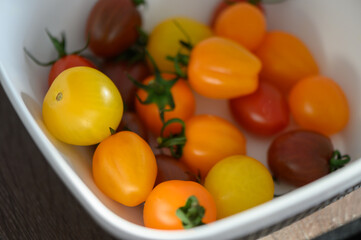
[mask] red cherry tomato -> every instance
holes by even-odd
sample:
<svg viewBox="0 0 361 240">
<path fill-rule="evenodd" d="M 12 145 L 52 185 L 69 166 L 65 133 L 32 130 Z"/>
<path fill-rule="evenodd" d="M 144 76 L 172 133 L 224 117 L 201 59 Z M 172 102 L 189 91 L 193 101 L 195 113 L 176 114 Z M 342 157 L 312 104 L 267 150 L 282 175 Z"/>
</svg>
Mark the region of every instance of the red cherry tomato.
<svg viewBox="0 0 361 240">
<path fill-rule="evenodd" d="M 99 0 L 93 7 L 87 19 L 86 32 L 86 37 L 89 37 L 90 41 L 89 46 L 95 55 L 102 57 L 111 57 L 117 55 L 131 46 L 136 40 L 138 36 L 137 27 L 141 26 L 141 17 L 132 0 Z"/>
<path fill-rule="evenodd" d="M 107 61 L 100 67 L 101 71 L 109 77 L 115 84 L 120 92 L 127 111 L 133 111 L 135 107 L 134 106 L 135 95 L 137 88 L 131 81 L 128 77 L 129 74 L 134 80 L 141 82 L 150 75 L 150 70 L 148 66 L 145 62 L 141 61 L 135 62 L 136 63 L 131 63 L 127 61 Z"/>
<path fill-rule="evenodd" d="M 229 105 L 233 116 L 238 123 L 247 130 L 253 133 L 261 135 L 272 135 L 284 129 L 288 125 L 290 113 L 286 99 L 279 90 L 268 83 L 261 81 L 258 90 L 252 94 L 230 100 Z"/>
</svg>

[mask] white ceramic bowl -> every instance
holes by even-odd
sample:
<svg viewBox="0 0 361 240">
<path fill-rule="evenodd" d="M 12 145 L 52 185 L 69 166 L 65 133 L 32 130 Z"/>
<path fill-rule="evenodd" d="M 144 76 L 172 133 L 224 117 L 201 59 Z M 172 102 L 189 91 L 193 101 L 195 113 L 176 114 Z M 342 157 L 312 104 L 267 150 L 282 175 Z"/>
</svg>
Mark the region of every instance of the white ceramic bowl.
<svg viewBox="0 0 361 240">
<path fill-rule="evenodd" d="M 40 59 L 53 59 L 56 54 L 43 29 L 48 29 L 55 35 L 65 30 L 68 42 L 68 49 L 79 49 L 84 43 L 84 28 L 87 16 L 95 0 L 31 0 L 1 0 L 0 8 L 0 80 L 10 100 L 30 134 L 52 167 L 93 218 L 103 227 L 116 237 L 123 238 L 160 239 L 222 239 L 247 236 L 258 236 L 278 228 L 320 207 L 358 185 L 361 181 L 361 110 L 359 106 L 361 95 L 361 1 L 357 0 L 340 1 L 336 0 L 289 0 L 281 3 L 265 5 L 269 29 L 280 29 L 293 33 L 302 39 L 310 49 L 315 57 L 323 74 L 334 78 L 346 93 L 352 110 L 349 124 L 343 132 L 331 137 L 335 147 L 350 155 L 353 160 L 349 165 L 321 179 L 252 209 L 195 229 L 184 231 L 160 231 L 142 227 L 142 206 L 131 208 L 123 206 L 111 200 L 100 192 L 94 184 L 91 174 L 91 151 L 85 147 L 69 146 L 54 139 L 48 132 L 43 123 L 41 112 L 42 101 L 47 89 L 47 76 L 49 69 L 37 66 L 24 54 L 23 47 L 31 49 L 32 53 Z M 206 23 L 212 10 L 218 1 L 214 0 L 148 0 L 148 6 L 142 9 L 144 26 L 145 30 L 150 31 L 155 24 L 169 16 L 178 15 L 188 16 Z M 248 136 L 248 154 L 266 163 L 265 155 L 270 139 L 263 140 Z M 205 107 L 209 101 L 197 96 L 197 112 L 218 114 L 230 118 L 224 101 L 212 101 L 212 109 Z M 285 190 L 284 186 L 278 186 L 276 192 Z"/>
</svg>

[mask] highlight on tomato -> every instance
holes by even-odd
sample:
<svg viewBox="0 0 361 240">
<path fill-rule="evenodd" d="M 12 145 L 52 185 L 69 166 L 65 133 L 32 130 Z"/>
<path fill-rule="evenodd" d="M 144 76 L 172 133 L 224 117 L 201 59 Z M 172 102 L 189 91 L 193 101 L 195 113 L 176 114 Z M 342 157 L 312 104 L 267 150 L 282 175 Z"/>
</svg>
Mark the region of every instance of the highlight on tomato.
<svg viewBox="0 0 361 240">
<path fill-rule="evenodd" d="M 332 79 L 328 77 L 320 75 L 312 76 L 300 80 L 291 90 L 289 97 L 289 103 L 292 115 L 297 123 L 303 128 L 319 132 L 328 135 L 336 134 L 341 131 L 346 127 L 349 120 L 350 112 L 348 101 L 346 96 L 341 87 Z"/>
<path fill-rule="evenodd" d="M 193 19 L 185 17 L 174 17 L 165 20 L 159 23 L 150 33 L 147 48 L 150 54 L 154 59 L 158 66 L 161 72 L 175 72 L 174 64 L 166 58 L 169 56 L 176 56 L 179 52 L 184 53 L 188 53 L 187 49 L 181 47 L 180 41 L 187 42 L 193 46 L 203 40 L 212 36 L 213 32 L 208 26 Z"/>
<path fill-rule="evenodd" d="M 121 96 L 118 90 L 112 81 L 104 74 L 94 68 L 86 67 L 74 67 L 63 71 L 54 81 L 48 90 L 44 99 L 42 108 L 42 112 L 44 123 L 50 133 L 59 140 L 69 144 L 78 145 L 84 145 L 82 146 L 97 144 L 110 135 L 109 127 L 116 130 L 122 118 L 123 110 L 123 104 Z"/>
<path fill-rule="evenodd" d="M 238 128 L 228 121 L 220 117 L 212 115 L 197 115 L 185 121 L 186 129 L 185 127 L 186 142 L 183 149 L 183 155 L 181 160 L 187 164 L 195 175 L 200 175 L 203 180 L 210 169 L 219 161 L 231 155 L 246 154 L 246 140 L 242 132 Z"/>
<path fill-rule="evenodd" d="M 229 100 L 229 104 L 232 115 L 237 122 L 245 129 L 257 135 L 268 136 L 278 133 L 287 127 L 290 121 L 290 112 L 287 100 L 282 93 L 278 89 L 267 82 L 261 81 L 260 82 L 258 89 L 253 93 L 249 95 L 232 99 Z"/>
<path fill-rule="evenodd" d="M 273 199 L 274 193 L 274 183 L 271 175 L 267 168 L 262 163 L 255 159 L 244 155 L 234 155 L 221 160 L 211 168 L 205 180 L 204 186 L 211 194 L 216 202 L 217 212 L 217 218 L 220 219 L 243 211 L 259 205 Z"/>
<path fill-rule="evenodd" d="M 216 220 L 216 214 L 217 212 L 215 203 L 210 193 L 200 184 L 192 181 L 171 180 L 163 182 L 156 186 L 145 201 L 143 213 L 144 224 L 146 227 L 158 229 L 171 230 L 190 228 L 210 223 Z"/>
<path fill-rule="evenodd" d="M 81 49 L 68 54 L 66 51 L 66 40 L 65 35 L 63 32 L 60 40 L 56 38 L 46 29 L 46 33 L 57 51 L 58 57 L 54 60 L 47 62 L 42 62 L 37 59 L 24 47 L 25 54 L 29 57 L 37 64 L 41 66 L 51 66 L 51 68 L 48 77 L 48 86 L 50 87 L 53 82 L 58 75 L 63 71 L 71 67 L 84 66 L 95 68 L 96 67 L 91 61 L 84 57 L 79 55 L 82 51 L 86 49 L 88 44 L 87 44 Z"/>
<path fill-rule="evenodd" d="M 252 93 L 258 88 L 258 75 L 261 69 L 261 63 L 259 59 L 244 47 L 231 40 L 219 37 L 211 37 L 197 44 L 192 50 L 191 53 L 187 72 L 190 85 L 198 93 L 206 97 L 218 99 L 226 99 L 238 97 Z"/>
<path fill-rule="evenodd" d="M 149 145 L 140 136 L 133 132 L 127 131 L 121 131 L 103 140 L 98 146 L 93 156 L 92 170 L 95 183 L 102 192 L 112 199 L 126 206 L 136 206 L 144 202 L 153 188 L 157 173 L 157 166 L 155 157 Z"/>
<path fill-rule="evenodd" d="M 260 77 L 261 79 L 269 82 L 278 88 L 287 95 L 294 84 L 301 79 L 309 76 L 318 74 L 319 71 L 318 66 L 312 54 L 304 42 L 296 36 L 286 32 L 280 31 L 271 31 L 266 33 L 265 37 L 255 52 L 256 55 L 262 63 L 262 68 L 260 72 Z"/>
<path fill-rule="evenodd" d="M 214 31 L 216 35 L 226 38 L 231 39 L 243 46 L 250 51 L 254 51 L 260 44 L 263 39 L 266 32 L 266 20 L 264 15 L 260 9 L 255 6 L 247 2 L 243 2 L 230 5 L 230 6 L 223 10 L 215 20 L 214 27 Z"/>
<path fill-rule="evenodd" d="M 268 164 L 272 173 L 277 180 L 286 182 L 297 187 L 303 186 L 316 180 L 342 167 L 350 161 L 350 157 L 347 155 L 341 155 L 339 151 L 334 149 L 333 145 L 330 138 L 320 133 L 313 131 L 301 129 L 289 131 L 278 136 L 273 140 L 268 150 Z"/>
</svg>

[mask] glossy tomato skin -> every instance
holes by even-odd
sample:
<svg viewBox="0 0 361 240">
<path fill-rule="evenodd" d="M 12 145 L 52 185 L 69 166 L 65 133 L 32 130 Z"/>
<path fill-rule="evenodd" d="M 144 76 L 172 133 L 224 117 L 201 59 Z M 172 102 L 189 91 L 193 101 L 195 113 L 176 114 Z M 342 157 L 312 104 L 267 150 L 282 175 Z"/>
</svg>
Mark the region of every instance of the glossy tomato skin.
<svg viewBox="0 0 361 240">
<path fill-rule="evenodd" d="M 148 132 L 141 120 L 139 118 L 137 114 L 133 112 L 132 112 L 127 111 L 123 113 L 123 116 L 121 122 L 118 127 L 117 132 L 126 130 L 131 131 L 137 134 L 141 137 L 146 141 L 148 140 Z"/>
<path fill-rule="evenodd" d="M 151 74 L 150 70 L 148 66 L 144 61 L 140 61 L 133 63 L 126 61 L 106 61 L 100 68 L 103 73 L 105 74 L 114 82 L 122 96 L 126 111 L 134 111 L 134 103 L 136 90 L 136 86 L 135 86 L 128 77 L 129 74 L 134 80 L 141 82 L 147 78 Z"/>
<path fill-rule="evenodd" d="M 200 205 L 205 208 L 205 214 L 202 220 L 206 224 L 216 220 L 216 207 L 213 198 L 207 190 L 200 184 L 192 181 L 170 180 L 161 183 L 155 187 L 146 200 L 143 213 L 144 225 L 149 228 L 173 230 L 178 229 L 183 229 L 181 221 L 176 215 L 176 210 L 180 207 L 184 206 L 188 198 L 193 195 L 198 199 Z"/>
<path fill-rule="evenodd" d="M 345 128 L 349 120 L 350 112 L 347 97 L 339 85 L 332 79 L 328 77 L 318 75 L 314 75 L 300 80 L 291 90 L 289 97 L 289 103 L 292 115 L 297 123 L 303 128 L 319 132 L 327 135 L 331 135 L 339 132 Z"/>
<path fill-rule="evenodd" d="M 326 136 L 313 131 L 303 130 L 293 130 L 280 135 L 273 140 L 268 150 L 268 165 L 275 178 L 288 183 L 297 187 L 305 185 L 322 177 L 329 173 L 329 161 L 333 153 L 333 146 L 331 140 Z"/>
<path fill-rule="evenodd" d="M 136 40 L 138 36 L 137 27 L 140 27 L 142 22 L 140 14 L 131 0 L 99 0 L 93 7 L 87 19 L 86 32 L 86 37 L 90 38 L 89 47 L 96 56 L 103 57 L 112 57 L 117 55 L 121 52 L 130 47 Z"/>
<path fill-rule="evenodd" d="M 193 173 L 192 175 L 190 168 L 184 164 L 184 163 L 179 160 L 167 155 L 163 154 L 159 154 L 155 156 L 157 161 L 158 171 L 155 185 L 157 185 L 162 182 L 170 180 L 196 181 L 196 177 Z"/>
<path fill-rule="evenodd" d="M 148 144 L 140 137 L 135 133 L 128 131 L 123 131 L 110 136 L 99 144 L 93 156 L 93 163 L 92 168 L 94 181 L 101 191 L 114 200 L 127 206 L 136 206 L 144 202 L 153 188 L 157 172 L 156 160 L 152 151 Z"/>
<path fill-rule="evenodd" d="M 210 25 L 214 27 L 215 21 L 220 14 L 226 9 L 230 6 L 231 6 L 237 3 L 244 2 L 250 2 L 247 0 L 223 0 L 219 2 L 219 3 L 214 10 L 211 16 Z M 257 6 L 263 13 L 263 8 L 260 2 L 257 5 Z"/>
<path fill-rule="evenodd" d="M 243 127 L 247 130 L 255 134 L 269 136 L 277 133 L 284 129 L 289 123 L 290 113 L 287 101 L 281 92 L 270 84 L 266 82 L 260 81 L 260 84 L 256 92 L 246 96 L 232 99 L 229 102 L 231 112 L 235 120 Z"/>
<path fill-rule="evenodd" d="M 274 185 L 272 177 L 267 168 L 260 162 L 250 157 L 243 155 L 235 155 L 226 158 L 218 162 L 209 172 L 205 180 L 205 184 L 204 185 L 211 194 L 215 200 L 217 208 L 217 218 L 223 218 L 238 213 L 266 202 L 272 199 L 274 194 Z"/>
<path fill-rule="evenodd" d="M 48 82 L 49 88 L 53 82 L 58 75 L 65 70 L 72 67 L 82 66 L 93 67 L 91 68 L 96 68 L 96 66 L 89 60 L 81 56 L 73 54 L 69 55 L 67 55 L 61 58 L 54 63 L 49 73 Z"/>
<path fill-rule="evenodd" d="M 204 179 L 210 169 L 219 161 L 231 155 L 244 154 L 246 153 L 246 140 L 242 132 L 235 126 L 226 120 L 220 117 L 212 115 L 196 115 L 185 122 L 186 124 L 186 132 L 185 130 L 187 141 L 183 150 L 183 155 L 181 159 L 183 161 L 191 168 L 192 172 L 196 175 L 200 174 L 202 179 Z"/>
<path fill-rule="evenodd" d="M 44 123 L 51 134 L 59 140 L 69 144 L 78 145 L 90 145 L 97 144 L 110 135 L 110 128 L 117 129 L 122 117 L 123 111 L 123 102 L 120 94 L 113 82 L 105 75 L 96 69 L 88 67 L 73 67 L 62 72 L 54 81 L 50 87 L 44 99 L 42 109 Z"/>
<path fill-rule="evenodd" d="M 165 122 L 169 120 L 174 118 L 178 118 L 185 121 L 194 115 L 195 109 L 195 99 L 192 91 L 187 82 L 183 79 L 180 79 L 172 86 L 171 91 L 175 105 L 174 111 L 169 111 L 164 113 Z M 149 130 L 157 136 L 159 136 L 163 125 L 157 105 L 153 103 L 151 104 L 143 104 L 136 98 L 135 104 L 136 112 L 148 130 Z M 163 136 L 167 136 L 171 133 L 176 134 L 180 132 L 182 128 L 181 124 L 175 123 L 171 123 L 165 130 Z M 142 89 L 137 90 L 137 94 L 143 102 L 147 97 L 148 93 Z M 174 78 L 174 75 L 170 74 L 161 74 L 165 80 L 170 80 Z M 144 80 L 142 84 L 149 84 L 154 78 L 154 76 L 151 76 Z"/>
</svg>

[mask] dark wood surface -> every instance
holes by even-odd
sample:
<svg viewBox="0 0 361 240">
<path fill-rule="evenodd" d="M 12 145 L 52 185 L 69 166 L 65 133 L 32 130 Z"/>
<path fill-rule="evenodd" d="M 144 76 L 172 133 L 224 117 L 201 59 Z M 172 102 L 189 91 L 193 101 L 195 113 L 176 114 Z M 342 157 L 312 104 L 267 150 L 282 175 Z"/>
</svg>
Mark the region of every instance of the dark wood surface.
<svg viewBox="0 0 361 240">
<path fill-rule="evenodd" d="M 0 240 L 17 239 L 68 239 L 113 239 L 111 236 L 98 226 L 68 190 L 48 164 L 46 160 L 36 146 L 13 109 L 3 89 L 0 84 Z"/>
</svg>

